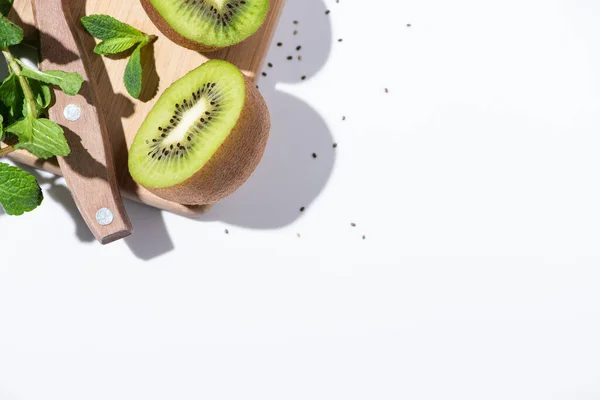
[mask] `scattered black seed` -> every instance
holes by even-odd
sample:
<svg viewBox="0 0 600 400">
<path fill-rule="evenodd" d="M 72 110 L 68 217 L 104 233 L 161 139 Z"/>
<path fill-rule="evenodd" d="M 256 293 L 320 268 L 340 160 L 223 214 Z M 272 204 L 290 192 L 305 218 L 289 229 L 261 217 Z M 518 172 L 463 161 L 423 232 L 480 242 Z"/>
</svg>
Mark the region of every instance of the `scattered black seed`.
<svg viewBox="0 0 600 400">
<path fill-rule="evenodd" d="M 317 158 L 317 154 L 315 152 L 314 154 L 313 152 L 312 157 L 316 159 Z"/>
<path fill-rule="evenodd" d="M 330 14 L 330 10 L 326 10 L 325 14 L 328 15 Z"/>
<path fill-rule="evenodd" d="M 296 50 L 299 51 L 301 50 L 301 46 L 300 45 L 296 47 Z"/>
<path fill-rule="evenodd" d="M 346 120 L 346 116 L 343 116 L 342 119 L 344 122 Z"/>
<path fill-rule="evenodd" d="M 340 38 L 339 40 L 338 38 L 338 42 L 342 42 L 344 40 Z"/>
<path fill-rule="evenodd" d="M 366 235 L 363 235 L 362 238 L 364 241 L 366 239 Z"/>
<path fill-rule="evenodd" d="M 352 228 L 353 227 L 356 227 L 356 224 L 355 223 L 351 223 Z"/>
<path fill-rule="evenodd" d="M 298 24 L 298 21 L 296 20 L 293 21 L 294 24 Z"/>
<path fill-rule="evenodd" d="M 385 93 L 389 93 L 389 89 L 387 88 L 385 88 Z"/>
<path fill-rule="evenodd" d="M 301 207 L 300 210 L 300 212 L 304 212 L 305 211 L 305 207 Z"/>
<path fill-rule="evenodd" d="M 287 59 L 287 60 L 291 60 L 294 58 L 292 56 L 288 56 Z"/>
<path fill-rule="evenodd" d="M 302 76 L 301 79 L 301 80 L 305 80 L 306 78 L 306 76 Z"/>
<path fill-rule="evenodd" d="M 300 233 L 298 233 L 296 234 L 299 239 L 301 237 Z"/>
<path fill-rule="evenodd" d="M 293 35 L 297 35 L 298 31 L 296 30 L 294 30 Z"/>
<path fill-rule="evenodd" d="M 410 23 L 406 25 L 406 26 L 410 28 L 412 25 Z"/>
<path fill-rule="evenodd" d="M 337 143 L 333 143 L 333 148 L 337 148 L 338 144 Z"/>
<path fill-rule="evenodd" d="M 267 75 L 267 73 L 266 72 L 262 72 L 262 76 L 266 77 Z"/>
<path fill-rule="evenodd" d="M 272 63 L 268 63 L 268 67 L 272 68 L 273 66 L 273 64 Z"/>
<path fill-rule="evenodd" d="M 279 42 L 278 41 L 277 46 L 281 47 L 283 45 L 281 44 L 283 43 Z"/>
<path fill-rule="evenodd" d="M 229 234 L 229 233 L 228 229 L 225 229 L 225 234 Z"/>
</svg>

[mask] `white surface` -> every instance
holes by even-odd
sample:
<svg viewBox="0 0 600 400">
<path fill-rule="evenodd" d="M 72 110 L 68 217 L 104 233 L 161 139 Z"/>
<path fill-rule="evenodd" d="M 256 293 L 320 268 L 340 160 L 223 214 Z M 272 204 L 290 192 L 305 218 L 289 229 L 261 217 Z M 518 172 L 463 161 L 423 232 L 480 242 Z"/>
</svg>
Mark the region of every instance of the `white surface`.
<svg viewBox="0 0 600 400">
<path fill-rule="evenodd" d="M 0 400 L 319 399 L 591 400 L 600 398 L 600 150 L 600 3 L 594 0 L 511 0 L 495 2 L 477 0 L 327 1 L 328 18 L 320 1 L 289 0 L 275 40 L 269 59 L 275 65 L 259 83 L 273 112 L 274 128 L 265 160 L 245 187 L 198 222 L 127 203 L 137 233 L 125 241 L 104 247 L 95 244 L 78 216 L 61 181 L 43 180 L 47 200 L 39 210 L 20 218 L 0 217 L 3 234 L 0 268 Z M 285 60 L 301 44 L 302 62 Z"/>
</svg>

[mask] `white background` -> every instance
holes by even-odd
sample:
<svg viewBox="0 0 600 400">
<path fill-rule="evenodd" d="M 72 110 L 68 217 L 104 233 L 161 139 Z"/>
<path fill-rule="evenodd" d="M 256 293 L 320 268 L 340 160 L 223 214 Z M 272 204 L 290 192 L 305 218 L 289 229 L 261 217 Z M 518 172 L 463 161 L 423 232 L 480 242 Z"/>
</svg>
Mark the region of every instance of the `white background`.
<svg viewBox="0 0 600 400">
<path fill-rule="evenodd" d="M 94 242 L 77 214 L 63 182 L 42 177 L 46 200 L 41 208 L 23 217 L 0 216 L 0 400 L 320 399 L 600 400 L 600 4 L 595 0 L 403 0 L 399 1 L 289 0 L 267 61 L 274 63 L 259 83 L 272 111 L 273 129 L 267 152 L 257 172 L 244 187 L 201 219 L 187 219 L 131 203 L 126 204 L 137 232 L 124 241 L 103 247 Z M 304 58 L 286 61 L 288 54 Z"/>
</svg>

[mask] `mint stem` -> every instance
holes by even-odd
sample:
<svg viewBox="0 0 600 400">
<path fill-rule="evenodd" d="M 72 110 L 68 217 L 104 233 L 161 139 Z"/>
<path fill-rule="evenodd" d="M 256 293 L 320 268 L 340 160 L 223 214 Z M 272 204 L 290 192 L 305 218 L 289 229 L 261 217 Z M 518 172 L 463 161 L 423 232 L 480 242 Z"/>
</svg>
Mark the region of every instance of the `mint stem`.
<svg viewBox="0 0 600 400">
<path fill-rule="evenodd" d="M 8 49 L 4 47 L 0 49 L 0 50 L 4 56 L 9 66 L 13 73 L 17 75 L 20 85 L 22 88 L 27 104 L 29 111 L 29 116 L 33 119 L 38 119 L 37 107 L 36 102 L 30 87 L 26 79 L 21 74 L 21 68 Z"/>
<path fill-rule="evenodd" d="M 16 150 L 13 146 L 8 146 L 1 149 L 0 150 L 0 157 L 3 156 L 4 156 Z"/>
</svg>

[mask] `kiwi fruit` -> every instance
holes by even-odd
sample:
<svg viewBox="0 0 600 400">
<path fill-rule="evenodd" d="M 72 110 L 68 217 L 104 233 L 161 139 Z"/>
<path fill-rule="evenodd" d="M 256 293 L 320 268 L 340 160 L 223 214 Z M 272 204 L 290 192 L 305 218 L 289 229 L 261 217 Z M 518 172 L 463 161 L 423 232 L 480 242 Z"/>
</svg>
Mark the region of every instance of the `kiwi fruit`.
<svg viewBox="0 0 600 400">
<path fill-rule="evenodd" d="M 256 32 L 263 24 L 269 9 L 269 0 L 139 0 L 150 18 L 163 34 L 177 44 L 191 49 L 205 52 L 214 51 L 240 43 Z"/>
<path fill-rule="evenodd" d="M 233 64 L 220 60 L 209 60 L 170 85 L 159 98 L 145 119 L 135 137 L 129 151 L 128 164 L 130 174 L 136 182 L 161 198 L 187 205 L 212 204 L 221 200 L 235 191 L 249 178 L 263 156 L 270 130 L 270 115 L 264 100 L 252 82 Z"/>
</svg>

